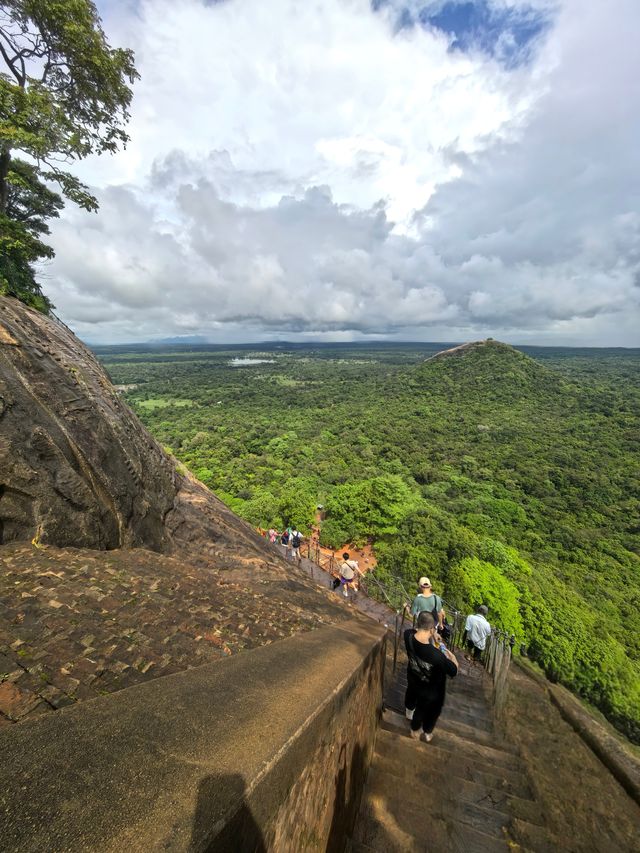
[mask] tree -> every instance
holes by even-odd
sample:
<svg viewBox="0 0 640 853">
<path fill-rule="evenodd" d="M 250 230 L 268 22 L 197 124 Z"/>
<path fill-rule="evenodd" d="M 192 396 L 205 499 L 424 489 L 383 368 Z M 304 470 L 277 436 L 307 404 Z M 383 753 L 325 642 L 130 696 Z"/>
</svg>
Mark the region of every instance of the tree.
<svg viewBox="0 0 640 853">
<path fill-rule="evenodd" d="M 43 294 L 36 280 L 32 264 L 38 260 L 52 256 L 53 250 L 41 241 L 40 236 L 50 233 L 47 219 L 59 216 L 59 211 L 64 205 L 60 195 L 49 188 L 39 179 L 37 167 L 22 160 L 13 158 L 8 176 L 8 185 L 6 214 L 0 215 L 0 293 L 17 297 L 26 303 L 46 313 L 53 306 Z"/>
<path fill-rule="evenodd" d="M 132 94 L 130 86 L 137 77 L 131 50 L 111 48 L 106 40 L 95 5 L 89 0 L 10 0 L 0 6 L 0 248 L 0 292 L 10 292 L 46 311 L 48 304 L 34 278 L 32 263 L 54 253 L 38 238 L 47 231 L 45 220 L 60 209 L 59 197 L 42 182 L 57 182 L 63 195 L 85 209 L 95 211 L 99 205 L 86 186 L 63 167 L 92 153 L 114 152 L 129 140 L 124 130 Z M 17 150 L 34 162 L 29 165 L 14 157 Z"/>
<path fill-rule="evenodd" d="M 466 557 L 450 570 L 447 577 L 447 591 L 458 605 L 473 610 L 480 604 L 488 604 L 491 623 L 521 639 L 524 634 L 520 612 L 520 593 L 517 587 L 501 573 L 500 569 L 491 563 L 480 560 L 476 557 Z"/>
</svg>

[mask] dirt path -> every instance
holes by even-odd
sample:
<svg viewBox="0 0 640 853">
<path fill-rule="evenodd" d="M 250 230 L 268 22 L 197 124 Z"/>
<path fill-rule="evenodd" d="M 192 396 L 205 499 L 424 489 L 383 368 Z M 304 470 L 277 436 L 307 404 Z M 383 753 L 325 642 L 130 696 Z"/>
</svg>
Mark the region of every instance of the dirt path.
<svg viewBox="0 0 640 853">
<path fill-rule="evenodd" d="M 319 545 L 320 526 L 317 524 L 313 526 L 310 538 L 314 550 L 318 547 L 321 554 L 327 557 L 333 556 L 337 561 L 341 561 L 343 553 L 348 552 L 350 557 L 358 562 L 359 568 L 364 572 L 371 571 L 376 567 L 377 563 L 372 544 L 368 543 L 361 548 L 356 548 L 353 544 L 348 543 L 336 549 L 327 548 Z"/>
</svg>

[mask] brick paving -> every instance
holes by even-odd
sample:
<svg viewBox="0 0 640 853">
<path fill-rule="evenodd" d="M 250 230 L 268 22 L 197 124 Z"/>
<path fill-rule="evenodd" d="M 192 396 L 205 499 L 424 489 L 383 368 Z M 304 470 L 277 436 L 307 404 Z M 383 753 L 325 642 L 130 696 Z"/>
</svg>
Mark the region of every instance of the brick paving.
<svg viewBox="0 0 640 853">
<path fill-rule="evenodd" d="M 214 563 L 199 560 L 197 565 L 142 549 L 105 551 L 40 547 L 24 543 L 0 546 L 0 725 L 17 721 L 205 663 L 315 627 L 349 618 L 352 612 L 328 592 L 308 580 L 304 573 L 275 559 L 235 559 L 220 569 Z"/>
</svg>

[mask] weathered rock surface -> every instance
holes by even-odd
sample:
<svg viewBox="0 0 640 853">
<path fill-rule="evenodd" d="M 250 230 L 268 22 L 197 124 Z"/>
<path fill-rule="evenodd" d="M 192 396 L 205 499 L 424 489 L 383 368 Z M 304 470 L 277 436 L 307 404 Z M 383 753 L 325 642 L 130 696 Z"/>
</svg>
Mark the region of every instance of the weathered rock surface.
<svg viewBox="0 0 640 853">
<path fill-rule="evenodd" d="M 177 470 L 175 460 L 168 456 L 119 397 L 107 375 L 88 348 L 64 325 L 29 309 L 15 300 L 0 297 L 0 544 L 26 540 L 55 545 L 103 549 L 143 547 L 167 553 L 187 550 L 221 556 L 227 546 L 245 555 L 262 553 L 260 538 L 198 482 Z"/>
</svg>

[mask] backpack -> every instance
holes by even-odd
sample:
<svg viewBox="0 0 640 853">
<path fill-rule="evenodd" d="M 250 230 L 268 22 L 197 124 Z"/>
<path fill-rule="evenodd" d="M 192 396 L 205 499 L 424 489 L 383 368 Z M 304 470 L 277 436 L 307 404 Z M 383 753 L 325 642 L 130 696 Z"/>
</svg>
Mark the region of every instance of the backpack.
<svg viewBox="0 0 640 853">
<path fill-rule="evenodd" d="M 438 597 L 434 594 L 435 605 L 433 611 L 432 609 L 432 614 L 434 619 L 436 628 L 438 627 L 439 623 L 439 614 L 438 601 Z M 442 605 L 440 605 L 441 610 Z"/>
<path fill-rule="evenodd" d="M 301 537 L 297 534 L 293 536 L 292 541 L 292 547 L 296 549 L 300 547 L 301 541 Z"/>
<path fill-rule="evenodd" d="M 409 637 L 409 641 L 410 653 L 408 657 L 409 668 L 414 675 L 423 683 L 429 683 L 431 680 L 431 673 L 432 665 L 424 661 L 417 656 L 414 643 L 414 636 L 412 633 Z"/>
</svg>

